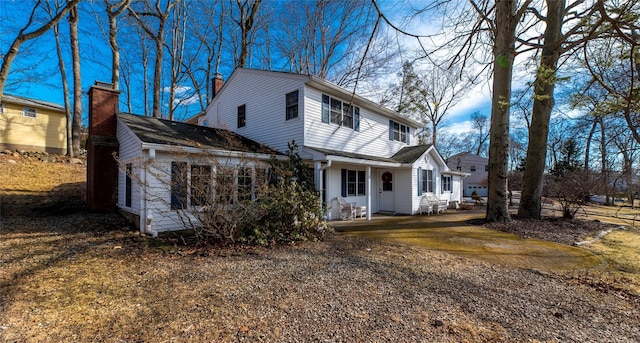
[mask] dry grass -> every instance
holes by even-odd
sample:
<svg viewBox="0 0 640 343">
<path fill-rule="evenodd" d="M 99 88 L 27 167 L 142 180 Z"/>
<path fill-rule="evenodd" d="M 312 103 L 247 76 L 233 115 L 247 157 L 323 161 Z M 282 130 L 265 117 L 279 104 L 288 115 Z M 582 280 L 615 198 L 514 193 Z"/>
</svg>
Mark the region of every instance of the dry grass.
<svg viewBox="0 0 640 343">
<path fill-rule="evenodd" d="M 17 171 L 17 166 L 0 160 L 0 196 L 11 205 L 12 215 L 2 214 L 0 231 L 0 342 L 23 342 L 104 341 L 108 342 L 261 341 L 385 341 L 416 342 L 610 341 L 631 342 L 640 340 L 640 310 L 637 298 L 529 270 L 501 266 L 431 250 L 332 234 L 326 241 L 272 249 L 227 248 L 194 249 L 175 240 L 152 240 L 128 230 L 122 219 L 114 215 L 88 214 L 77 208 L 65 215 L 57 215 L 53 211 L 35 218 L 30 208 L 21 208 L 13 202 L 16 189 L 27 189 L 33 194 L 55 190 L 78 202 L 78 193 L 70 187 L 65 194 L 54 182 L 15 178 L 8 187 L 4 177 Z M 60 183 L 76 183 L 82 174 L 73 166 L 61 164 L 37 164 L 37 173 L 54 179 L 65 174 L 77 175 Z M 37 197 L 32 204 L 24 197 L 22 206 L 40 206 L 42 199 Z"/>
</svg>

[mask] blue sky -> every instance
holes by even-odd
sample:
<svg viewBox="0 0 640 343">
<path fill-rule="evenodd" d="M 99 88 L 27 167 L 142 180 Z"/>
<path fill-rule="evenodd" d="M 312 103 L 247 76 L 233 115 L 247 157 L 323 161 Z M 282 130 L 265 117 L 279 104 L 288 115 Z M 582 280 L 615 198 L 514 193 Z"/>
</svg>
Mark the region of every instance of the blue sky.
<svg viewBox="0 0 640 343">
<path fill-rule="evenodd" d="M 17 57 L 12 66 L 4 93 L 34 98 L 60 104 L 64 104 L 53 33 L 52 31 L 22 46 L 22 54 Z M 80 14 L 80 38 L 82 85 L 84 94 L 96 80 L 110 81 L 110 66 L 111 54 L 103 29 L 97 24 L 94 12 L 103 11 L 103 1 L 83 2 Z M 490 97 L 487 84 L 485 83 L 471 91 L 447 116 L 448 129 L 454 131 L 468 130 L 468 117 L 475 111 L 488 115 L 490 114 Z M 19 0 L 0 0 L 0 45 L 4 54 L 19 28 L 26 22 L 27 16 L 32 7 L 32 2 Z M 434 29 L 426 24 L 434 22 L 426 18 L 420 18 L 408 23 L 395 1 L 381 1 L 381 7 L 392 21 L 403 22 L 408 30 L 424 33 Z M 67 77 L 72 87 L 71 62 L 68 39 L 68 23 L 63 20 L 60 25 L 63 48 L 66 52 L 64 57 L 66 61 Z M 415 41 L 403 39 L 402 44 L 411 49 Z M 29 69 L 27 77 L 20 70 Z M 86 114 L 86 95 L 83 108 Z M 13 13 L 21 13 L 25 15 L 15 16 Z"/>
</svg>

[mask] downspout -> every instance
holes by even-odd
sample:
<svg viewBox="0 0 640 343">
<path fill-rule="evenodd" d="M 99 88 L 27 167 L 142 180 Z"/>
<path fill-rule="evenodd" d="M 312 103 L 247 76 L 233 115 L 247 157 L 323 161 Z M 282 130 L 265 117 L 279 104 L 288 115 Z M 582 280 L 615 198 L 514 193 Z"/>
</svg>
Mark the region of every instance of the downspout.
<svg viewBox="0 0 640 343">
<path fill-rule="evenodd" d="M 327 164 L 323 166 L 321 161 L 315 161 L 316 177 L 316 181 L 317 189 L 319 192 L 319 200 L 322 205 L 322 189 L 324 188 L 323 181 L 323 173 L 325 169 L 329 168 L 332 164 L 332 160 L 327 160 Z M 329 212 L 327 215 L 327 220 L 331 220 Z M 325 193 L 326 195 L 326 190 Z"/>
<path fill-rule="evenodd" d="M 147 169 L 149 165 L 155 158 L 155 149 L 149 149 L 142 153 L 147 155 L 141 169 L 141 207 L 140 230 L 140 234 L 148 234 L 155 238 L 159 235 L 154 231 L 152 227 L 153 216 L 152 211 L 148 206 L 147 201 Z"/>
<path fill-rule="evenodd" d="M 372 179 L 372 169 L 370 165 L 367 165 L 366 170 L 366 179 L 367 177 L 366 186 L 367 201 L 366 208 L 366 220 L 369 221 L 371 220 L 371 212 L 372 210 L 371 205 L 371 201 Z"/>
</svg>

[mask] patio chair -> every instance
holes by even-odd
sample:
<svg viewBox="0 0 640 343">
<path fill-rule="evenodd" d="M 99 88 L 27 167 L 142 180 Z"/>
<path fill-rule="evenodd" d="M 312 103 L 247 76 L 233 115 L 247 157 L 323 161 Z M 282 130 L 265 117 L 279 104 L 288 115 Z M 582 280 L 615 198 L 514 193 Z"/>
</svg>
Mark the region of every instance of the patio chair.
<svg viewBox="0 0 640 343">
<path fill-rule="evenodd" d="M 340 209 L 342 219 L 347 219 L 354 220 L 358 215 L 362 217 L 362 213 L 366 213 L 366 207 L 357 206 L 355 202 L 348 202 L 342 197 L 337 197 L 337 199 Z"/>
<path fill-rule="evenodd" d="M 448 201 L 439 199 L 437 196 L 433 195 L 428 195 L 424 196 L 427 197 L 428 201 L 432 203 L 435 211 L 438 213 L 447 211 L 448 203 Z"/>
<path fill-rule="evenodd" d="M 428 215 L 433 214 L 433 211 L 434 203 L 428 200 L 427 196 L 422 196 L 420 203 L 420 207 L 419 210 L 420 214 L 428 213 L 426 214 Z"/>
</svg>

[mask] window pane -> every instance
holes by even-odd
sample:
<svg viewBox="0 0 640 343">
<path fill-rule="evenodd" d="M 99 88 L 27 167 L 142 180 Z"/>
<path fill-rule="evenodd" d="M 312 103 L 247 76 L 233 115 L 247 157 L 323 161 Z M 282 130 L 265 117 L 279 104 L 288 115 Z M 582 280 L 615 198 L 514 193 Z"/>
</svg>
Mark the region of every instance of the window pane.
<svg viewBox="0 0 640 343">
<path fill-rule="evenodd" d="M 296 89 L 296 91 L 286 94 L 286 120 L 299 117 L 298 116 L 298 92 Z"/>
<path fill-rule="evenodd" d="M 394 136 L 394 140 L 399 141 L 400 139 L 400 124 L 394 122 L 394 130 L 393 134 Z"/>
<path fill-rule="evenodd" d="M 187 162 L 171 162 L 171 209 L 173 210 L 182 209 L 186 208 L 187 202 Z"/>
<path fill-rule="evenodd" d="M 249 168 L 238 168 L 238 175 L 237 192 L 239 201 L 247 200 L 251 200 L 252 193 L 251 189 L 252 184 L 251 169 Z"/>
<path fill-rule="evenodd" d="M 331 98 L 331 123 L 340 124 L 341 124 L 342 120 L 342 102 L 339 100 Z"/>
<path fill-rule="evenodd" d="M 366 190 L 365 192 L 366 186 L 366 175 L 365 171 L 358 171 L 357 174 L 357 195 L 362 196 L 366 195 Z"/>
<path fill-rule="evenodd" d="M 347 195 L 350 196 L 355 196 L 356 194 L 356 171 L 351 170 L 347 170 Z"/>
<path fill-rule="evenodd" d="M 125 185 L 125 206 L 127 207 L 131 207 L 132 201 L 132 169 L 132 165 L 133 164 L 130 163 L 126 164 L 126 173 L 125 178 L 126 176 Z"/>
<path fill-rule="evenodd" d="M 191 186 L 190 190 L 191 198 L 191 206 L 203 206 L 210 205 L 211 199 L 211 166 L 205 165 L 192 165 L 191 170 Z"/>
<path fill-rule="evenodd" d="M 323 94 L 322 97 L 322 122 L 325 123 L 329 123 L 330 114 L 329 103 L 329 96 Z"/>
<path fill-rule="evenodd" d="M 242 105 L 237 107 L 237 126 L 238 128 L 247 126 L 246 125 L 246 105 Z"/>
<path fill-rule="evenodd" d="M 36 118 L 37 114 L 36 109 L 32 108 L 25 107 L 23 113 L 24 117 L 35 118 Z"/>
<path fill-rule="evenodd" d="M 233 194 L 235 189 L 235 185 L 233 172 L 231 169 L 220 166 L 216 169 L 215 188 L 216 200 L 224 204 L 229 204 L 233 202 Z"/>
<path fill-rule="evenodd" d="M 347 104 L 343 104 L 343 113 L 344 117 L 343 122 L 343 126 L 350 128 L 353 128 L 353 107 Z"/>
</svg>

